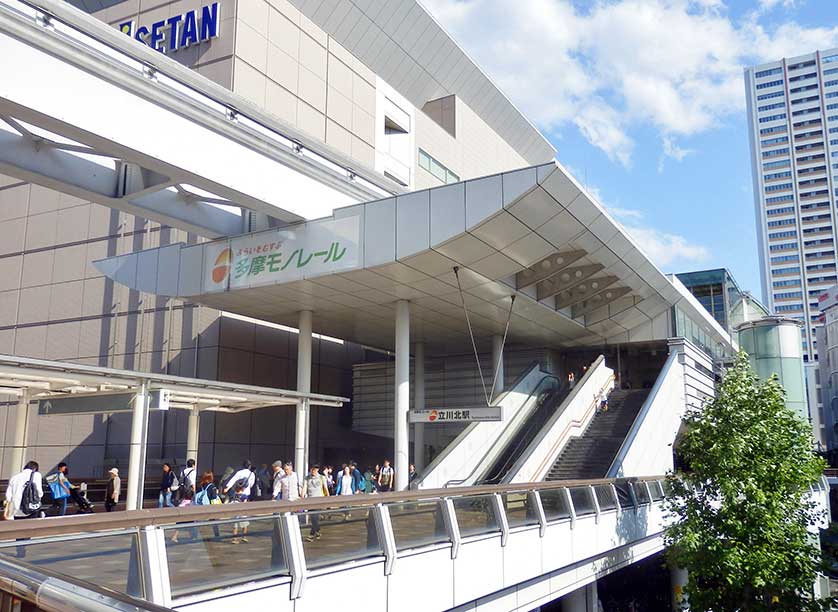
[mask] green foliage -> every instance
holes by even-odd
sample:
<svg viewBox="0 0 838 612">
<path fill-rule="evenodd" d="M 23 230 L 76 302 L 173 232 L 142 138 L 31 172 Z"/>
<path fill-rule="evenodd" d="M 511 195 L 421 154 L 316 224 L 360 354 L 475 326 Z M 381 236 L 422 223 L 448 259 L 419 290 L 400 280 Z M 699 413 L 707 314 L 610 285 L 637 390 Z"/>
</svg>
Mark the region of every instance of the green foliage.
<svg viewBox="0 0 838 612">
<path fill-rule="evenodd" d="M 816 524 L 818 516 L 814 503 L 803 498 L 824 471 L 824 462 L 813 454 L 810 426 L 784 405 L 784 391 L 775 377 L 761 383 L 751 369 L 747 356 L 741 352 L 718 388 L 716 398 L 699 410 L 690 410 L 685 418 L 686 433 L 678 449 L 692 471 L 670 478 L 671 494 L 666 505 L 674 520 L 666 533 L 669 561 L 689 571 L 689 580 L 685 592 L 692 612 L 783 611 L 828 610 L 828 602 L 813 600 L 812 589 L 821 558 L 816 539 L 806 529 Z"/>
</svg>

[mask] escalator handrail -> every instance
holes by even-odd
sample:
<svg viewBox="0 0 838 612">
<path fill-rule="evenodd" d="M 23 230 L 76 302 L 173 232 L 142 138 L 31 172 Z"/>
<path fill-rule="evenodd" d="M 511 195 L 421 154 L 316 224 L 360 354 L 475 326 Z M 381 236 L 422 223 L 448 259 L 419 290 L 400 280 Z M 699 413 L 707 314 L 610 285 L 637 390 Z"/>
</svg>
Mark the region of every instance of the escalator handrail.
<svg viewBox="0 0 838 612">
<path fill-rule="evenodd" d="M 605 356 L 600 354 L 591 364 L 582 378 L 577 381 L 573 388 L 569 390 L 562 403 L 566 408 L 575 398 L 580 391 L 587 383 L 593 373 L 605 360 Z M 524 453 L 508 472 L 507 476 L 514 471 L 517 473 L 516 466 L 519 471 L 523 465 L 522 460 L 524 456 L 529 456 L 541 442 L 553 424 L 548 420 L 535 437 L 531 441 Z M 555 411 L 551 418 L 558 419 L 564 413 L 564 409 Z M 609 380 L 614 380 L 612 376 Z"/>
<path fill-rule="evenodd" d="M 453 441 L 446 446 L 424 469 L 422 474 L 418 477 L 413 486 L 417 487 L 421 484 L 425 477 L 433 471 L 474 428 L 480 424 L 479 422 L 474 422 L 469 424 L 455 437 Z M 497 405 L 511 389 L 513 389 L 525 379 L 532 371 L 541 367 L 539 360 L 533 360 L 518 376 L 509 387 L 492 398 L 491 405 Z M 464 480 L 458 482 L 461 484 Z"/>
<path fill-rule="evenodd" d="M 539 392 L 541 387 L 544 382 L 551 379 L 557 381 L 561 384 L 562 381 L 554 375 L 550 374 L 545 374 L 543 378 L 538 382 L 522 403 L 522 407 L 526 405 L 535 394 Z M 479 462 L 466 477 L 462 479 L 449 480 L 442 486 L 445 488 L 460 485 L 470 480 L 474 476 L 476 471 L 481 467 Z M 506 428 L 501 432 L 501 436 L 506 432 Z M 494 443 L 487 453 L 491 451 L 495 445 Z M 511 426 L 510 422 L 507 427 Z"/>
<path fill-rule="evenodd" d="M 498 465 L 496 462 L 487 473 L 492 472 L 491 476 L 481 479 L 481 484 L 498 484 L 520 456 L 519 451 L 526 450 L 529 444 L 529 440 L 520 435 L 528 430 L 539 415 L 543 410 L 542 421 L 538 424 L 539 429 L 544 426 L 551 410 L 553 410 L 562 403 L 565 397 L 567 397 L 568 385 L 566 381 L 560 381 L 560 385 L 555 390 L 555 397 L 546 400 L 542 406 L 535 409 L 524 424 L 518 430 L 513 437 L 515 445 L 509 457 L 504 461 L 502 466 L 498 469 Z M 547 408 L 548 404 L 552 408 Z"/>
</svg>

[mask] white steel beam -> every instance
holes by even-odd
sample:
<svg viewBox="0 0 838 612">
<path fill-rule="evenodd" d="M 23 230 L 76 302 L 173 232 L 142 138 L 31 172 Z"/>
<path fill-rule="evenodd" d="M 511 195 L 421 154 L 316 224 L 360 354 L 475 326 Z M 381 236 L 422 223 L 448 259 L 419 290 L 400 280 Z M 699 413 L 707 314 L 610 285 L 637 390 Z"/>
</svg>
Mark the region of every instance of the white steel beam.
<svg viewBox="0 0 838 612">
<path fill-rule="evenodd" d="M 218 198 L 287 222 L 316 218 L 331 214 L 333 208 L 375 198 L 387 193 L 346 167 L 333 163 L 284 135 L 235 111 L 232 100 L 252 115 L 250 102 L 233 94 L 219 95 L 206 78 L 191 74 L 167 58 L 153 56 L 153 63 L 136 60 L 148 49 L 102 24 L 84 24 L 99 36 L 95 40 L 55 20 L 39 21 L 0 3 L 0 56 L 14 60 L 4 63 L 4 76 L 0 83 L 0 115 L 75 143 L 73 149 L 126 161 L 170 179 L 171 184 L 191 185 Z M 3 173 L 55 188 L 72 186 L 78 174 L 76 165 L 65 171 L 53 146 L 45 157 L 28 154 L 23 165 L 7 157 L 2 163 Z M 170 200 L 182 214 L 165 222 L 195 230 L 189 211 L 196 208 L 202 214 L 207 208 Z M 39 0 L 40 4 L 70 23 L 88 17 L 57 2 Z M 161 214 L 160 201 L 119 202 L 122 206 L 150 207 L 139 214 L 152 219 Z M 113 47 L 103 49 L 101 41 L 110 35 L 121 36 L 103 43 Z M 22 134 L 17 146 L 22 147 L 28 135 Z M 211 224 L 210 233 L 221 233 Z M 107 172 L 99 180 L 108 181 Z"/>
</svg>

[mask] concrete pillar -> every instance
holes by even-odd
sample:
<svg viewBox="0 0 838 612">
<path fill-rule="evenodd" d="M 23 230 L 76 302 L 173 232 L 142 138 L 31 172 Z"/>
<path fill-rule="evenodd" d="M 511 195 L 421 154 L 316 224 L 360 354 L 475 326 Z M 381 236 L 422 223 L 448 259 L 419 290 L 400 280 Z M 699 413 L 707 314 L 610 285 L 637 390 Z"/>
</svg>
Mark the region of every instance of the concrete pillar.
<svg viewBox="0 0 838 612">
<path fill-rule="evenodd" d="M 395 475 L 395 490 L 407 490 L 408 478 L 409 456 L 408 420 L 410 385 L 409 379 L 410 321 L 409 305 L 406 300 L 399 300 L 396 306 L 395 337 L 395 419 L 394 435 L 395 445 L 394 465 Z"/>
<path fill-rule="evenodd" d="M 193 407 L 188 416 L 188 422 L 186 450 L 186 459 L 193 459 L 196 463 L 196 476 L 197 474 L 198 447 L 199 439 L 199 431 L 200 411 L 198 407 Z"/>
<path fill-rule="evenodd" d="M 146 382 L 142 382 L 134 400 L 130 444 L 128 474 L 126 494 L 126 510 L 142 509 L 142 500 L 145 470 L 145 448 L 147 437 L 147 427 L 148 415 Z"/>
<path fill-rule="evenodd" d="M 424 344 L 416 341 L 414 351 L 414 411 L 424 410 L 425 406 Z M 424 429 L 425 425 L 422 423 L 414 423 L 414 462 L 413 462 L 418 473 L 424 468 L 425 449 L 424 438 Z"/>
<path fill-rule="evenodd" d="M 504 386 L 503 344 L 503 336 L 495 334 L 492 338 L 492 375 L 495 380 L 494 388 L 492 388 L 491 399 L 503 390 Z"/>
<path fill-rule="evenodd" d="M 299 316 L 299 328 L 297 362 L 297 391 L 303 393 L 311 393 L 312 339 L 312 311 L 300 311 Z M 309 447 L 309 407 L 308 400 L 298 400 L 296 414 L 294 470 L 299 474 L 306 474 L 308 469 Z"/>
<path fill-rule="evenodd" d="M 561 598 L 562 606 L 562 612 L 599 612 L 598 599 L 597 584 L 596 581 L 579 588 Z"/>
<path fill-rule="evenodd" d="M 24 465 L 27 461 L 26 452 L 28 429 L 29 399 L 29 389 L 22 389 L 15 408 L 14 417 L 15 415 L 11 458 L 6 477 L 9 478 L 22 470 Z"/>
<path fill-rule="evenodd" d="M 688 581 L 688 574 L 687 570 L 677 567 L 670 567 L 670 575 L 672 599 L 672 610 L 676 612 L 689 611 L 688 602 L 684 590 Z"/>
</svg>

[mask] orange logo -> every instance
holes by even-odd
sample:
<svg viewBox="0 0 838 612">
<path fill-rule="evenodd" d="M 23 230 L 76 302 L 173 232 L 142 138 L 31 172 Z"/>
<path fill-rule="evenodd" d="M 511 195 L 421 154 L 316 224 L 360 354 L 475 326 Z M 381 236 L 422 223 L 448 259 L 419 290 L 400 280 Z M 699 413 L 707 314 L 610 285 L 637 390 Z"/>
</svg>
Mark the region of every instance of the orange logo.
<svg viewBox="0 0 838 612">
<path fill-rule="evenodd" d="M 432 422 L 436 420 L 437 420 L 438 416 L 437 410 L 431 410 L 429 417 L 429 421 Z"/>
<path fill-rule="evenodd" d="M 227 247 L 216 258 L 212 272 L 212 281 L 217 284 L 223 282 L 229 274 L 232 256 L 231 248 Z"/>
</svg>

